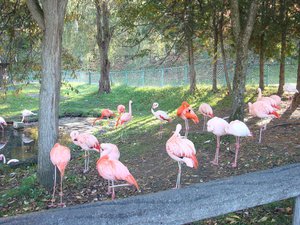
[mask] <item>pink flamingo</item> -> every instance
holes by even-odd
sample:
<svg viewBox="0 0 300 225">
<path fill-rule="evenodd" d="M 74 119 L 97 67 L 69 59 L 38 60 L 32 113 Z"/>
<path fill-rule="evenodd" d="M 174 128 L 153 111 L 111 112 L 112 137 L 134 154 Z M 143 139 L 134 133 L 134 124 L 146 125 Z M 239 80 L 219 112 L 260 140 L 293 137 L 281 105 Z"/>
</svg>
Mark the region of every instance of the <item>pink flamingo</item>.
<svg viewBox="0 0 300 225">
<path fill-rule="evenodd" d="M 153 104 L 151 110 L 152 114 L 159 120 L 161 121 L 160 128 L 159 136 L 160 140 L 162 137 L 162 133 L 163 123 L 164 121 L 171 122 L 172 120 L 165 111 L 160 110 L 156 111 L 153 110 L 155 109 L 160 105 L 156 102 L 154 103 Z"/>
<path fill-rule="evenodd" d="M 3 125 L 4 126 L 7 126 L 7 124 L 3 117 L 0 117 L 0 126 L 3 131 L 4 129 Z"/>
<path fill-rule="evenodd" d="M 122 115 L 123 114 L 126 112 L 126 107 L 123 105 L 119 105 L 118 104 L 117 109 L 119 115 L 116 121 L 116 127 L 119 122 Z"/>
<path fill-rule="evenodd" d="M 108 120 L 110 117 L 114 117 L 115 116 L 114 112 L 109 109 L 103 109 L 101 112 L 101 116 L 97 118 L 93 121 L 93 126 L 94 126 L 96 121 L 99 120 L 103 119 L 105 116 Z"/>
<path fill-rule="evenodd" d="M 279 104 L 278 106 L 276 100 L 272 99 L 274 98 L 268 97 L 264 97 L 262 96 L 262 92 L 260 88 L 257 89 L 258 93 L 257 101 L 263 101 L 269 104 L 274 108 L 276 109 L 280 109 L 280 108 Z"/>
<path fill-rule="evenodd" d="M 226 133 L 232 135 L 236 137 L 236 143 L 235 158 L 233 164 L 232 162 L 232 166 L 233 168 L 237 167 L 237 159 L 240 146 L 240 137 L 243 137 L 252 136 L 252 135 L 249 129 L 246 124 L 238 120 L 236 120 L 230 122 L 225 129 Z"/>
<path fill-rule="evenodd" d="M 275 116 L 275 118 L 279 118 L 280 116 L 274 109 L 274 108 L 267 103 L 262 101 L 258 101 L 254 103 L 253 104 L 249 102 L 248 104 L 249 108 L 249 111 L 250 115 L 263 119 L 268 118 L 272 118 L 272 116 Z M 260 130 L 259 143 L 261 143 L 261 138 L 263 129 L 264 130 L 266 130 L 266 124 L 264 124 L 264 125 L 260 127 Z"/>
<path fill-rule="evenodd" d="M 101 143 L 100 146 L 100 158 L 106 155 L 108 155 L 109 159 L 112 159 L 119 160 L 120 154 L 120 153 L 117 146 L 113 144 L 109 143 Z M 110 181 L 109 179 L 108 181 L 108 190 L 107 194 L 111 194 Z"/>
<path fill-rule="evenodd" d="M 281 102 L 281 97 L 277 95 L 271 95 L 270 98 L 271 98 L 275 101 L 277 106 L 280 106 Z"/>
<path fill-rule="evenodd" d="M 131 174 L 126 166 L 121 162 L 119 160 L 110 158 L 109 154 L 104 154 L 97 162 L 96 166 L 99 174 L 100 176 L 109 181 L 111 181 L 112 185 L 108 187 L 110 191 L 111 188 L 112 190 L 112 200 L 115 199 L 115 187 L 134 185 L 139 192 L 139 188 L 138 184 L 135 179 Z M 126 182 L 128 183 L 124 184 L 115 185 L 114 182 L 119 180 L 128 181 Z M 103 153 L 105 152 L 104 150 Z"/>
<path fill-rule="evenodd" d="M 100 146 L 99 142 L 95 136 L 91 134 L 85 133 L 80 133 L 77 131 L 72 131 L 70 134 L 70 136 L 74 144 L 81 147 L 85 152 L 85 167 L 83 172 L 86 173 L 89 169 L 89 152 L 90 150 L 94 150 L 100 153 Z"/>
<path fill-rule="evenodd" d="M 188 120 L 194 120 L 192 121 L 196 124 L 199 123 L 199 120 L 197 116 L 194 112 L 193 110 L 188 103 L 184 101 L 181 106 L 177 109 L 177 115 L 185 121 L 185 127 L 186 129 L 185 134 L 185 138 L 187 138 L 189 130 L 189 127 Z"/>
<path fill-rule="evenodd" d="M 25 122 L 25 119 L 27 122 L 26 117 L 33 115 L 37 115 L 37 114 L 30 111 L 31 110 L 24 109 L 22 112 L 22 118 L 21 122 Z"/>
<path fill-rule="evenodd" d="M 55 170 L 54 177 L 54 182 L 53 193 L 50 207 L 53 207 L 54 205 L 55 198 L 54 198 L 56 187 L 56 167 L 60 172 L 60 194 L 59 192 L 60 198 L 60 204 L 57 205 L 65 207 L 65 203 L 62 202 L 62 195 L 63 197 L 62 186 L 65 169 L 71 157 L 70 150 L 69 148 L 59 144 L 60 143 L 56 143 L 50 152 L 50 159 L 55 168 L 53 169 Z"/>
<path fill-rule="evenodd" d="M 118 127 L 118 125 L 124 125 L 124 128 L 128 122 L 132 120 L 132 108 L 131 106 L 133 102 L 132 101 L 131 99 L 129 102 L 129 112 L 127 113 L 123 113 L 118 121 L 117 120 L 116 127 Z M 121 138 L 123 138 L 123 132 L 121 135 Z"/>
<path fill-rule="evenodd" d="M 225 129 L 228 125 L 228 123 L 227 121 L 223 119 L 218 117 L 214 117 L 207 122 L 207 130 L 208 132 L 212 132 L 217 138 L 217 142 L 215 156 L 213 161 L 210 162 L 214 165 L 218 165 L 219 152 L 220 146 L 220 137 L 227 134 L 226 133 Z"/>
<path fill-rule="evenodd" d="M 204 132 L 206 123 L 208 117 L 211 118 L 215 117 L 214 116 L 213 111 L 210 105 L 206 103 L 202 103 L 199 107 L 199 110 L 198 110 L 204 117 L 204 121 L 203 130 Z"/>
<path fill-rule="evenodd" d="M 166 143 L 166 150 L 169 156 L 173 159 L 178 162 L 178 168 L 179 166 L 176 184 L 175 188 L 180 188 L 181 168 L 181 164 L 184 163 L 189 167 L 197 169 L 198 167 L 198 161 L 196 157 L 196 152 L 194 144 L 189 140 L 187 138 L 183 138 L 180 134 L 180 132 L 182 128 L 181 124 L 177 124 L 176 129 L 174 133 Z"/>
</svg>

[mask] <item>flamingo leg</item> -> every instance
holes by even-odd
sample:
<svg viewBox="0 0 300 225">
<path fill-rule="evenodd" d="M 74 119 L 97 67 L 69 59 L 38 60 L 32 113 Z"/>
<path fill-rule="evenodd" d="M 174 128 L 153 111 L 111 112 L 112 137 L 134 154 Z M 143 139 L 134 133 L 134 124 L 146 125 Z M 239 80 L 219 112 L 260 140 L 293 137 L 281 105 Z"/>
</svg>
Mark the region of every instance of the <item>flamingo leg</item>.
<svg viewBox="0 0 300 225">
<path fill-rule="evenodd" d="M 60 183 L 60 194 L 59 192 L 60 198 L 60 202 L 59 206 L 64 207 L 66 207 L 65 203 L 62 202 L 63 190 L 62 192 L 63 189 L 62 188 L 63 178 L 63 174 L 65 173 L 61 173 L 61 175 L 60 180 L 61 178 Z"/>
<path fill-rule="evenodd" d="M 178 162 L 178 168 L 179 166 L 178 170 L 178 174 L 175 188 L 178 189 L 182 186 L 180 185 L 181 173 L 181 162 Z"/>
<path fill-rule="evenodd" d="M 237 160 L 240 144 L 240 137 L 236 137 L 236 147 L 235 156 L 234 163 L 232 163 L 232 167 L 235 168 L 237 167 Z"/>
<path fill-rule="evenodd" d="M 189 130 L 189 128 L 188 119 L 185 119 L 185 127 L 186 129 L 185 134 L 185 138 L 187 138 Z"/>
<path fill-rule="evenodd" d="M 111 185 L 112 189 L 112 200 L 116 199 L 115 198 L 115 193 L 114 184 L 114 180 L 112 180 L 112 187 Z"/>
<path fill-rule="evenodd" d="M 55 198 L 54 198 L 56 187 L 56 166 L 54 166 L 55 173 L 54 174 L 54 181 L 53 192 L 51 202 L 50 206 L 49 204 L 48 207 L 54 207 L 55 206 L 54 201 L 55 203 Z"/>
<path fill-rule="evenodd" d="M 89 161 L 89 151 L 85 150 L 85 157 L 84 155 L 85 159 L 85 167 L 83 173 L 84 173 L 88 172 L 89 168 L 88 169 Z"/>
<path fill-rule="evenodd" d="M 265 123 L 263 126 L 261 126 L 260 130 L 259 143 L 261 143 L 262 137 L 262 132 L 266 130 L 267 126 Z"/>
<path fill-rule="evenodd" d="M 160 125 L 159 135 L 159 139 L 162 139 L 162 134 L 163 130 L 162 132 L 163 126 L 162 122 Z"/>
<path fill-rule="evenodd" d="M 215 155 L 215 156 L 213 161 L 210 162 L 214 165 L 218 165 L 219 150 L 220 148 L 220 136 L 217 136 L 217 143 Z"/>
<path fill-rule="evenodd" d="M 203 131 L 205 131 L 206 126 L 206 122 L 207 118 L 208 117 L 204 116 L 204 122 L 203 127 Z"/>
</svg>

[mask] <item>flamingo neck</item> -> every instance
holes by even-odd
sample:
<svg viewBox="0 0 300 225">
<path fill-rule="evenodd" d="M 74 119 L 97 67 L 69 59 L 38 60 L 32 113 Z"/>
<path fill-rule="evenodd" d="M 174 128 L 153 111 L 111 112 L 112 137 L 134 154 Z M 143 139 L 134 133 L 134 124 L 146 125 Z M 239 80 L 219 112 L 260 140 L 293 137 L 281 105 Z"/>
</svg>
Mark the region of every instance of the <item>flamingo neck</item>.
<svg viewBox="0 0 300 225">
<path fill-rule="evenodd" d="M 6 157 L 2 154 L 1 153 L 0 157 L 3 161 L 3 164 L 6 164 Z"/>
<path fill-rule="evenodd" d="M 154 116 L 155 114 L 155 112 L 153 108 L 151 108 L 151 111 Z"/>
<path fill-rule="evenodd" d="M 261 98 L 262 97 L 262 93 L 260 88 L 258 88 L 258 98 Z"/>
</svg>

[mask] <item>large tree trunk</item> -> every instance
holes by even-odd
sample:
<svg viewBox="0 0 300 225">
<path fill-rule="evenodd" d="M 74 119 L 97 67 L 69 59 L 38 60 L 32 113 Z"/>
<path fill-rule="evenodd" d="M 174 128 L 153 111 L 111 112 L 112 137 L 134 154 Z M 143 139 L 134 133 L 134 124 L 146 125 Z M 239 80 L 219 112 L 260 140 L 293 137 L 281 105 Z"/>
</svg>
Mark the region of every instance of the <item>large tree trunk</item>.
<svg viewBox="0 0 300 225">
<path fill-rule="evenodd" d="M 236 62 L 233 83 L 233 95 L 232 108 L 232 112 L 230 116 L 230 121 L 237 119 L 243 121 L 244 117 L 244 99 L 245 85 L 248 55 L 248 47 L 249 41 L 253 28 L 257 11 L 257 2 L 254 0 L 251 4 L 248 14 L 248 17 L 244 29 L 241 28 L 240 14 L 239 10 L 238 1 L 234 0 L 231 0 L 231 14 L 233 30 L 235 39 L 236 47 Z"/>
<path fill-rule="evenodd" d="M 300 104 L 300 42 L 299 40 L 298 47 L 298 60 L 297 77 L 297 83 L 296 87 L 298 91 L 298 93 L 295 93 L 292 104 L 292 109 L 296 109 Z"/>
<path fill-rule="evenodd" d="M 104 93 L 110 93 L 111 91 L 109 75 L 110 71 L 110 62 L 108 56 L 109 47 L 111 38 L 111 34 L 109 24 L 109 16 L 108 1 L 104 0 L 100 3 L 99 0 L 95 0 L 95 4 L 97 11 L 96 21 L 97 27 L 97 37 L 96 35 L 97 43 L 99 48 L 101 65 L 101 76 L 99 82 L 99 88 L 98 90 L 99 94 Z"/>
<path fill-rule="evenodd" d="M 188 70 L 190 81 L 190 92 L 191 94 L 195 93 L 196 89 L 196 74 L 194 61 L 194 57 L 193 42 L 191 38 L 189 38 L 188 40 L 187 38 L 188 52 L 188 60 L 189 70 Z"/>
<path fill-rule="evenodd" d="M 33 16 L 44 31 L 42 53 L 42 75 L 40 95 L 39 124 L 38 145 L 39 149 L 38 156 L 38 181 L 47 188 L 51 190 L 53 182 L 54 167 L 49 159 L 50 151 L 58 139 L 58 127 L 59 105 L 61 78 L 61 63 L 62 41 L 64 18 L 67 2 L 67 0 L 54 0 L 42 1 L 42 6 L 41 8 L 37 0 L 27 0 L 27 4 Z"/>
<path fill-rule="evenodd" d="M 285 0 L 281 0 L 280 3 L 280 13 L 282 20 L 282 24 L 281 29 L 282 27 L 281 36 L 281 48 L 280 65 L 279 80 L 279 84 L 277 94 L 281 96 L 283 93 L 283 87 L 285 83 L 285 62 L 286 44 L 286 37 L 287 33 L 286 18 L 285 13 L 286 15 L 286 4 Z"/>
<path fill-rule="evenodd" d="M 264 53 L 265 55 L 264 50 L 265 52 L 264 45 L 264 34 L 261 34 L 260 38 L 260 42 L 259 57 L 260 66 L 259 69 L 259 88 L 262 90 L 264 90 Z"/>
<path fill-rule="evenodd" d="M 227 62 L 225 50 L 224 45 L 223 29 L 224 13 L 225 12 L 223 10 L 222 12 L 220 20 L 219 32 L 220 36 L 220 45 L 222 57 L 223 65 L 225 76 L 225 78 L 229 94 L 231 95 L 232 93 L 231 84 L 228 73 Z M 223 9 L 224 10 L 224 6 L 223 4 Z"/>
<path fill-rule="evenodd" d="M 213 81 L 212 89 L 215 93 L 217 90 L 217 70 L 218 54 L 217 56 L 218 50 L 218 30 L 217 15 L 216 10 L 214 10 L 213 21 L 213 35 L 214 39 L 213 52 L 213 71 L 212 75 Z"/>
</svg>

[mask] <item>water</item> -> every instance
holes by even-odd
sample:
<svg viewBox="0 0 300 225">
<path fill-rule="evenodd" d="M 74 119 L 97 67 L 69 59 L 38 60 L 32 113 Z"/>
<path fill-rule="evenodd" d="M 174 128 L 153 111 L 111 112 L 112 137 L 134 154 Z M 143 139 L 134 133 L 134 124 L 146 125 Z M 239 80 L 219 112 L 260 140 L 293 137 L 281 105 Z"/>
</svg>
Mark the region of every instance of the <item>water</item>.
<svg viewBox="0 0 300 225">
<path fill-rule="evenodd" d="M 0 154 L 4 154 L 7 160 L 12 159 L 17 159 L 21 161 L 24 161 L 28 159 L 35 158 L 36 158 L 37 154 L 38 147 L 37 136 L 37 128 L 32 126 L 27 126 L 23 129 L 18 130 L 14 129 L 11 125 L 9 125 L 4 128 L 4 132 L 0 130 L 0 143 L 2 147 L 6 142 L 6 145 L 1 149 L 0 150 Z"/>
</svg>

